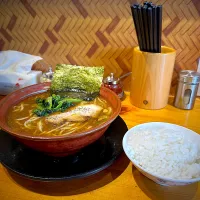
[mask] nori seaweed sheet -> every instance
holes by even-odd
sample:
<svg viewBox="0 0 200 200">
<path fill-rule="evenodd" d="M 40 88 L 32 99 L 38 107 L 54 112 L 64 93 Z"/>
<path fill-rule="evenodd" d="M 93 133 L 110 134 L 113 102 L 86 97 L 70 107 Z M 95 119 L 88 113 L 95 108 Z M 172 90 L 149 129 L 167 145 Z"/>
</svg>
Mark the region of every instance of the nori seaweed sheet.
<svg viewBox="0 0 200 200">
<path fill-rule="evenodd" d="M 58 64 L 56 67 L 51 85 L 51 93 L 58 94 L 62 96 L 73 98 L 80 98 L 86 100 L 91 100 L 95 98 L 99 94 L 101 85 L 102 83 L 104 71 L 104 67 L 89 67 L 70 65 L 62 64 Z"/>
</svg>

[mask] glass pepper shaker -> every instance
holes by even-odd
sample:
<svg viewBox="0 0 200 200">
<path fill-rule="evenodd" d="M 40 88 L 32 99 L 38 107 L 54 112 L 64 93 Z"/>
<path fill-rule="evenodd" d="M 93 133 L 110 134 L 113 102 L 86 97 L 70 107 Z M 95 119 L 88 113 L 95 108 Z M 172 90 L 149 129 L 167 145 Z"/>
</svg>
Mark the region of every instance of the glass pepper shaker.
<svg viewBox="0 0 200 200">
<path fill-rule="evenodd" d="M 123 87 L 121 82 L 120 79 L 121 78 L 116 78 L 114 77 L 114 73 L 111 73 L 110 75 L 103 80 L 103 83 L 104 87 L 108 88 L 117 94 L 120 99 L 122 99 L 124 95 Z"/>
<path fill-rule="evenodd" d="M 182 70 L 179 74 L 179 79 L 176 94 L 174 102 L 174 106 L 178 108 L 183 109 L 189 110 L 193 108 L 195 101 L 195 100 L 197 93 L 198 88 L 200 81 L 200 73 L 194 71 L 188 70 Z"/>
</svg>

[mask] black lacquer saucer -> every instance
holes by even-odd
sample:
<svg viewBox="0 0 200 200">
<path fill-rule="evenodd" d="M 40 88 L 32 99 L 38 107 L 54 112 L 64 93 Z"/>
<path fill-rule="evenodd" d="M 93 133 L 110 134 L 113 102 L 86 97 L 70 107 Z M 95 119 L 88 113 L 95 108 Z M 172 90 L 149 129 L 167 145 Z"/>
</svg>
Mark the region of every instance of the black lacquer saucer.
<svg viewBox="0 0 200 200">
<path fill-rule="evenodd" d="M 84 148 L 80 151 L 74 155 L 68 156 L 61 158 L 57 158 L 46 155 L 40 152 L 35 151 L 26 147 L 22 144 L 17 141 L 10 135 L 4 131 L 0 130 L 0 161 L 3 166 L 12 171 L 27 178 L 36 180 L 45 181 L 67 180 L 77 178 L 81 178 L 89 176 L 99 172 L 111 165 L 123 151 L 122 144 L 122 140 L 124 135 L 128 129 L 125 123 L 122 118 L 118 116 L 114 122 L 110 126 L 105 133 L 99 140 L 88 146 Z"/>
</svg>

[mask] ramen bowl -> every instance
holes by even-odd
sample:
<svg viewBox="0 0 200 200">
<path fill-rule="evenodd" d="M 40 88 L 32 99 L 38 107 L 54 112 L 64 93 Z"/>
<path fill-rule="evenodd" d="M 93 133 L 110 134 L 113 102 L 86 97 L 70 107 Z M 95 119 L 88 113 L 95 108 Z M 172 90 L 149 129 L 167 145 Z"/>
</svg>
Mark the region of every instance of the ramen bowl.
<svg viewBox="0 0 200 200">
<path fill-rule="evenodd" d="M 19 131 L 15 131 L 8 125 L 7 120 L 7 115 L 10 108 L 30 96 L 46 92 L 50 89 L 50 83 L 41 83 L 43 84 L 38 84 L 23 88 L 12 93 L 6 96 L 0 103 L 0 127 L 5 131 L 16 138 L 16 140 L 33 149 L 48 154 L 52 156 L 60 157 L 72 154 L 78 151 L 84 147 L 96 141 L 102 136 L 109 126 L 116 118 L 118 116 L 121 109 L 121 102 L 117 95 L 113 92 L 105 87 L 101 87 L 100 92 L 100 96 L 104 98 L 110 105 L 112 107 L 113 111 L 112 115 L 103 123 L 86 131 L 83 131 L 76 134 L 55 136 L 40 136 L 30 135 L 26 134 L 23 130 Z"/>
</svg>

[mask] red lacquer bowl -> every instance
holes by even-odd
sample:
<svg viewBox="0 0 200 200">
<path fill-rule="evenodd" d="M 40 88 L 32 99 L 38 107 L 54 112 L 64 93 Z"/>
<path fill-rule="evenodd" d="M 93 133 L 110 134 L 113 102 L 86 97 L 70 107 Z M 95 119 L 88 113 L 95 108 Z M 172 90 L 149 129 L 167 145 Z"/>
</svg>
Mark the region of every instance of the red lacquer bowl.
<svg viewBox="0 0 200 200">
<path fill-rule="evenodd" d="M 6 117 L 8 112 L 9 108 L 18 103 L 29 96 L 45 92 L 50 89 L 50 83 L 41 83 L 43 84 L 38 84 L 27 87 L 16 91 L 6 96 L 0 103 L 0 126 L 3 130 L 7 132 L 13 136 L 19 141 L 25 145 L 33 149 L 55 156 L 64 156 L 75 153 L 82 148 L 92 143 L 101 137 L 112 122 L 118 116 L 121 109 L 121 102 L 117 95 L 109 89 L 102 87 L 100 91 L 100 95 L 109 102 L 112 107 L 114 112 L 106 122 L 94 128 L 87 131 L 81 132 L 79 134 L 47 137 L 41 136 L 33 136 L 27 135 L 23 132 L 17 132 L 13 130 L 8 126 Z"/>
</svg>

